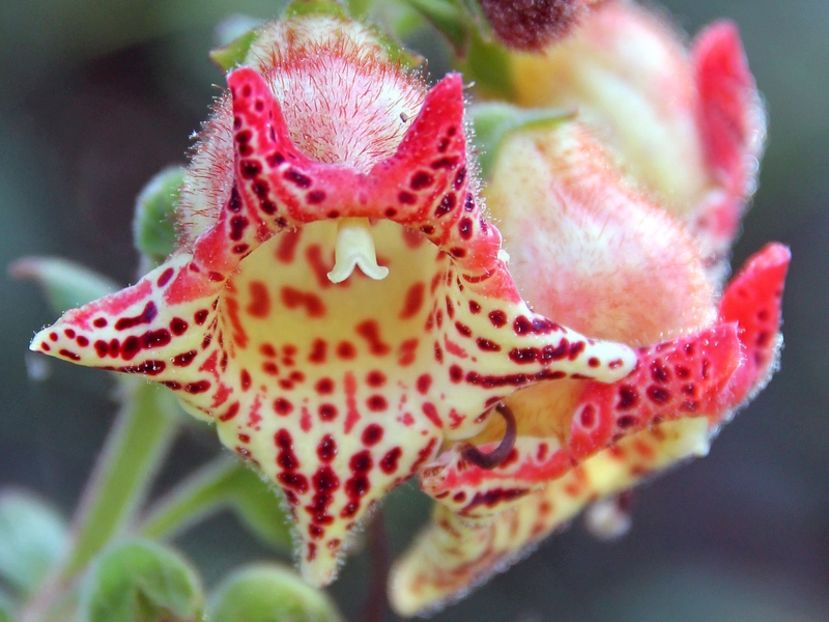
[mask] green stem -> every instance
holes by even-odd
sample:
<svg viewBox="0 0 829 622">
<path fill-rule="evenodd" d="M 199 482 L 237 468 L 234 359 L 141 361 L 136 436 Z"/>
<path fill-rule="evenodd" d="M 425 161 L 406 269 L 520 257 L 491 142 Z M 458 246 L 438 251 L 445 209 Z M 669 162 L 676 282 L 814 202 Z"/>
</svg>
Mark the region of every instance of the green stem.
<svg viewBox="0 0 829 622">
<path fill-rule="evenodd" d="M 121 398 L 122 406 L 115 424 L 111 430 L 87 485 L 74 519 L 72 544 L 68 555 L 60 566 L 56 568 L 21 615 L 21 620 L 30 621 L 49 619 L 50 611 L 64 598 L 79 572 L 85 568 L 97 553 L 111 541 L 129 521 L 138 505 L 145 497 L 148 487 L 172 442 L 179 417 L 178 407 L 172 394 L 161 387 L 143 382 L 130 381 L 119 384 L 125 395 Z"/>
<path fill-rule="evenodd" d="M 153 539 L 162 539 L 172 537 L 190 525 L 204 518 L 211 513 L 219 509 L 228 502 L 228 483 L 238 476 L 241 467 L 235 459 L 223 456 L 200 468 L 180 483 L 170 492 L 158 501 L 149 511 L 137 530 L 142 536 Z"/>
<path fill-rule="evenodd" d="M 75 521 L 74 545 L 63 570 L 64 578 L 69 579 L 86 566 L 89 562 L 127 522 L 140 502 L 144 499 L 149 485 L 172 442 L 179 415 L 175 399 L 170 392 L 156 385 L 142 383 L 129 389 L 116 425 L 112 431 L 82 499 Z"/>
</svg>

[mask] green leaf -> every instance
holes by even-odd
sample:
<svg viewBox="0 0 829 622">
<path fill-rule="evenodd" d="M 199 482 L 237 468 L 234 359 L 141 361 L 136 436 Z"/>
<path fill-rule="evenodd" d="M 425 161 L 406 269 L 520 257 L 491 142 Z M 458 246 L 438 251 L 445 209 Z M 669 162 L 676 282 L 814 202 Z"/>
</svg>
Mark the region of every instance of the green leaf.
<svg viewBox="0 0 829 622">
<path fill-rule="evenodd" d="M 239 464 L 230 484 L 232 490 L 230 494 L 231 506 L 241 520 L 253 533 L 273 547 L 283 549 L 291 546 L 292 540 L 289 523 L 283 510 L 284 504 L 278 492 L 261 480 L 256 473 Z"/>
<path fill-rule="evenodd" d="M 335 0 L 291 0 L 285 8 L 283 14 L 284 18 L 288 18 L 299 17 L 309 15 L 325 15 L 345 19 L 349 18 L 345 7 L 339 2 Z"/>
<path fill-rule="evenodd" d="M 458 59 L 458 65 L 466 78 L 475 81 L 477 90 L 489 97 L 495 97 L 508 100 L 512 98 L 514 91 L 512 80 L 512 73 L 508 50 L 491 38 L 487 38 L 474 28 L 469 37 L 467 48 L 464 55 Z"/>
<path fill-rule="evenodd" d="M 19 260 L 10 267 L 10 274 L 16 278 L 34 280 L 42 289 L 49 305 L 57 313 L 62 313 L 69 309 L 77 307 L 117 290 L 119 286 L 110 279 L 68 260 L 52 257 L 27 257 Z"/>
<path fill-rule="evenodd" d="M 224 581 L 210 600 L 207 619 L 211 622 L 333 622 L 343 620 L 331 601 L 323 591 L 310 587 L 293 571 L 281 566 L 261 564 L 247 567 L 235 572 Z"/>
<path fill-rule="evenodd" d="M 223 457 L 204 467 L 178 485 L 153 508 L 141 527 L 141 531 L 145 536 L 155 538 L 170 537 L 195 522 L 225 507 L 232 509 L 251 531 L 264 542 L 275 548 L 284 550 L 291 546 L 290 529 L 280 502 L 279 493 L 272 489 L 250 470 L 229 457 Z"/>
<path fill-rule="evenodd" d="M 105 552 L 96 560 L 91 571 L 85 579 L 81 610 L 81 621 L 86 622 L 179 622 L 200 620 L 202 614 L 203 598 L 200 582 L 196 574 L 178 553 L 152 542 L 135 540 L 119 544 Z"/>
<path fill-rule="evenodd" d="M 470 21 L 471 16 L 463 4 L 455 0 L 406 0 L 407 4 L 416 10 L 422 15 L 438 30 L 447 38 L 454 48 L 456 53 L 461 55 L 465 53 L 473 25 Z"/>
<path fill-rule="evenodd" d="M 66 523 L 56 510 L 34 495 L 21 491 L 9 490 L 0 493 L 0 576 L 10 585 L 26 595 L 33 592 L 48 572 L 63 555 L 67 548 L 69 537 Z"/>
<path fill-rule="evenodd" d="M 14 604 L 10 597 L 0 589 L 0 622 L 14 622 Z"/>
<path fill-rule="evenodd" d="M 133 223 L 134 244 L 139 252 L 155 264 L 161 263 L 175 248 L 176 237 L 174 215 L 185 172 L 182 167 L 169 167 L 156 174 L 145 186 L 137 198 Z"/>
<path fill-rule="evenodd" d="M 256 30 L 251 30 L 237 37 L 225 45 L 210 51 L 209 54 L 210 59 L 224 71 L 228 71 L 234 67 L 242 63 L 246 56 L 257 35 Z"/>
<path fill-rule="evenodd" d="M 572 119 L 575 113 L 573 111 L 558 109 L 524 109 L 504 103 L 485 103 L 474 105 L 469 109 L 475 133 L 475 144 L 479 153 L 479 161 L 484 178 L 488 177 L 496 160 L 499 148 L 504 138 L 514 131 L 538 129 L 548 127 Z"/>
</svg>

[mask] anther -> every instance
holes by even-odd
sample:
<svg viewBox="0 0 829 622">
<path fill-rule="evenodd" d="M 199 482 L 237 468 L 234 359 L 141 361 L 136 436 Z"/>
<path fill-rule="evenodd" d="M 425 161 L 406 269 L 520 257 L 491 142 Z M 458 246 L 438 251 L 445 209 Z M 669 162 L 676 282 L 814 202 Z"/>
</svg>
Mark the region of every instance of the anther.
<svg viewBox="0 0 829 622">
<path fill-rule="evenodd" d="M 504 418 L 506 425 L 506 429 L 503 438 L 497 447 L 492 451 L 488 453 L 483 452 L 475 446 L 467 443 L 461 449 L 461 455 L 464 460 L 481 468 L 486 469 L 493 469 L 505 461 L 510 454 L 514 446 L 516 438 L 516 423 L 514 415 L 509 407 L 503 403 L 499 403 L 496 407 L 496 411 Z"/>
<path fill-rule="evenodd" d="M 388 268 L 377 264 L 376 253 L 372 236 L 366 219 L 354 218 L 344 218 L 339 222 L 335 247 L 335 264 L 333 268 L 327 275 L 328 279 L 335 284 L 345 281 L 352 273 L 355 267 L 359 267 L 362 272 L 371 279 L 380 280 L 385 279 L 389 272 Z"/>
</svg>

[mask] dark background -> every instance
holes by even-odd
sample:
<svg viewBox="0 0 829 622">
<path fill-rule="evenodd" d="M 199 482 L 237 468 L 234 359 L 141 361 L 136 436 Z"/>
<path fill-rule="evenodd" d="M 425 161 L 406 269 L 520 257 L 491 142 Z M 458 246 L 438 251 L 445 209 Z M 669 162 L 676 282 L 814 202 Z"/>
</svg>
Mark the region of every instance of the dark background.
<svg viewBox="0 0 829 622">
<path fill-rule="evenodd" d="M 768 388 L 721 433 L 708 458 L 689 464 L 648 485 L 636 499 L 634 528 L 627 538 L 609 545 L 591 540 L 580 524 L 547 542 L 530 558 L 436 618 L 440 620 L 595 621 L 808 621 L 829 619 L 829 366 L 827 362 L 829 196 L 829 4 L 826 0 L 673 0 L 664 2 L 682 28 L 692 33 L 716 16 L 737 20 L 770 115 L 769 139 L 758 194 L 734 253 L 735 265 L 772 238 L 792 245 L 793 261 L 784 304 L 786 345 L 781 370 Z M 217 21 L 235 12 L 265 17 L 275 14 L 278 0 L 40 0 L 4 0 L 0 12 L 0 266 L 26 254 L 65 255 L 127 283 L 135 278 L 130 229 L 133 199 L 146 179 L 166 164 L 180 162 L 223 77 L 206 59 Z M 11 484 L 36 490 L 70 512 L 112 419 L 111 381 L 103 374 L 50 362 L 48 379 L 39 383 L 27 378 L 27 344 L 34 331 L 54 318 L 33 286 L 0 276 L 0 303 L 0 486 Z M 229 518 L 220 515 L 178 541 L 211 585 L 241 561 L 274 557 Z M 386 521 L 395 552 L 401 550 L 428 509 L 408 485 L 387 504 Z M 174 458 L 158 482 L 161 489 L 216 452 L 213 435 L 189 427 L 175 446 Z M 349 619 L 359 619 L 370 567 L 364 553 L 349 561 L 332 592 Z"/>
</svg>

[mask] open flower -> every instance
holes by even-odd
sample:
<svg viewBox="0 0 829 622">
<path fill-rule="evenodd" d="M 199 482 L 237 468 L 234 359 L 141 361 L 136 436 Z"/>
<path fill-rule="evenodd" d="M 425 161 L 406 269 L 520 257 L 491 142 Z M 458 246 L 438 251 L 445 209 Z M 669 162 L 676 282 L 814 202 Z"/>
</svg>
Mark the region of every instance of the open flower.
<svg viewBox="0 0 829 622">
<path fill-rule="evenodd" d="M 718 427 L 770 378 L 779 344 L 780 299 L 790 254 L 781 244 L 771 244 L 752 257 L 722 293 L 718 293 L 722 259 L 732 238 L 753 180 L 763 127 L 757 96 L 735 28 L 726 24 L 713 25 L 698 38 L 691 61 L 665 24 L 633 3 L 611 1 L 599 4 L 572 37 L 542 54 L 510 54 L 519 102 L 576 107 L 578 122 L 518 128 L 500 142 L 484 194 L 494 218 L 500 223 L 515 283 L 534 309 L 588 334 L 639 346 L 637 369 L 614 385 L 572 380 L 526 387 L 503 401 L 515 420 L 515 447 L 501 464 L 487 469 L 469 462 L 461 447 L 448 448 L 421 469 L 422 488 L 437 500 L 433 521 L 393 569 L 390 596 L 397 610 L 411 615 L 459 595 L 511 563 L 590 504 L 599 500 L 606 530 L 619 529 L 619 515 L 613 516 L 613 499 L 652 474 L 686 458 L 705 454 Z M 494 418 L 474 442 L 488 451 L 503 434 L 503 425 Z"/>
<path fill-rule="evenodd" d="M 261 30 L 242 67 L 228 74 L 229 93 L 219 100 L 201 136 L 186 179 L 180 210 L 179 250 L 135 285 L 70 312 L 34 337 L 32 349 L 82 364 L 146 376 L 177 391 L 186 410 L 215 424 L 221 440 L 282 488 L 298 526 L 303 576 L 317 585 L 332 581 L 347 533 L 388 490 L 409 478 L 446 444 L 472 437 L 486 426 L 493 406 L 520 386 L 572 376 L 610 382 L 626 376 L 635 364 L 635 354 L 628 346 L 586 338 L 527 307 L 509 274 L 498 231 L 482 214 L 466 146 L 461 76 L 451 74 L 430 89 L 391 60 L 369 29 L 330 17 L 307 17 L 277 23 Z"/>
<path fill-rule="evenodd" d="M 512 133 L 501 145 L 488 188 L 479 190 L 474 159 L 468 153 L 461 77 L 452 73 L 428 90 L 368 28 L 331 16 L 303 16 L 269 25 L 258 31 L 241 67 L 227 74 L 228 87 L 199 138 L 180 199 L 178 248 L 166 261 L 131 287 L 74 310 L 35 336 L 31 348 L 79 364 L 146 376 L 175 390 L 188 412 L 215 424 L 220 440 L 281 488 L 297 525 L 300 564 L 305 578 L 316 585 L 331 582 L 350 532 L 387 491 L 414 475 L 437 501 L 435 521 L 394 570 L 390 600 L 401 613 L 419 612 L 481 580 L 596 498 L 620 491 L 674 460 L 703 451 L 712 431 L 770 372 L 778 339 L 779 299 L 789 254 L 782 246 L 768 246 L 718 299 L 698 239 L 657 202 L 630 184 L 588 126 L 578 122 Z M 481 210 L 485 195 L 493 218 Z"/>
</svg>

